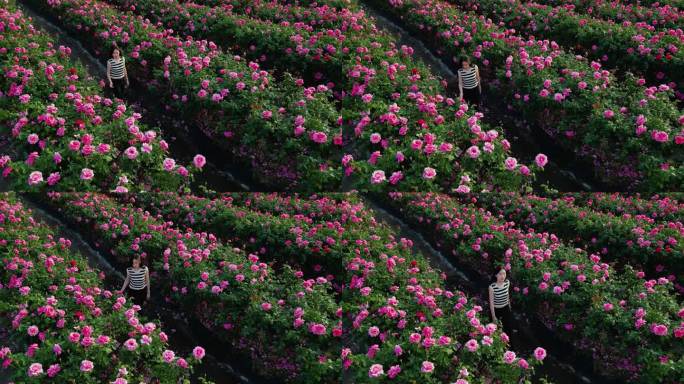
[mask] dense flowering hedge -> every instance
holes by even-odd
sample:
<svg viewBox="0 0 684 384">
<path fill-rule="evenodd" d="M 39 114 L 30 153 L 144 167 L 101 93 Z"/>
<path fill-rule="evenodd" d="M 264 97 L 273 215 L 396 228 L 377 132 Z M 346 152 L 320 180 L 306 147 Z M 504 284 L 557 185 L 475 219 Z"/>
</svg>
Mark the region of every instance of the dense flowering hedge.
<svg viewBox="0 0 684 384">
<path fill-rule="evenodd" d="M 672 291 L 672 285 L 667 279 L 645 280 L 642 272 L 636 271 L 626 264 L 619 273 L 600 259 L 599 255 L 565 245 L 556 235 L 548 232 L 535 233 L 520 229 L 515 223 L 501 220 L 488 211 L 443 195 L 390 193 L 389 201 L 405 219 L 414 224 L 440 249 L 458 259 L 460 263 L 480 271 L 486 276 L 496 266 L 504 265 L 510 271 L 518 303 L 537 315 L 561 337 L 592 353 L 595 362 L 607 375 L 647 383 L 653 382 L 674 383 L 681 380 L 684 370 L 684 309 L 678 303 Z"/>
<path fill-rule="evenodd" d="M 524 2 L 517 0 L 488 0 L 479 2 L 469 1 L 466 7 L 482 13 L 498 22 L 504 22 L 507 27 L 512 28 L 528 37 L 532 35 L 538 38 L 552 39 L 567 49 L 573 48 L 582 52 L 591 59 L 602 62 L 609 68 L 618 68 L 622 71 L 630 72 L 641 75 L 651 82 L 664 83 L 669 80 L 669 86 L 673 87 L 677 84 L 682 87 L 684 78 L 684 32 L 680 27 L 656 32 L 655 27 L 643 23 L 631 24 L 621 24 L 595 18 L 587 14 L 577 14 L 568 5 L 549 6 L 533 2 Z M 684 94 L 679 95 L 684 99 Z"/>
<path fill-rule="evenodd" d="M 193 314 L 218 337 L 251 354 L 253 364 L 262 374 L 309 382 L 333 382 L 340 375 L 339 350 L 330 330 L 339 323 L 339 311 L 331 295 L 329 282 L 325 279 L 305 278 L 302 273 L 283 265 L 277 272 L 255 254 L 219 242 L 214 234 L 175 229 L 172 223 L 157 219 L 141 209 L 123 205 L 103 195 L 87 194 L 52 194 L 50 204 L 56 205 L 64 216 L 89 232 L 99 248 L 109 249 L 113 257 L 125 258 L 138 253 L 151 266 L 153 278 L 172 302 L 185 311 Z"/>
<path fill-rule="evenodd" d="M 100 286 L 103 274 L 91 269 L 81 255 L 70 250 L 71 240 L 57 237 L 50 228 L 35 221 L 28 210 L 11 194 L 2 194 L 0 198 L 0 250 L 2 266 L 0 270 L 0 324 L 10 330 L 8 344 L 0 347 L 0 360 L 3 368 L 9 368 L 13 379 L 21 383 L 73 382 L 88 383 L 136 383 L 156 378 L 164 383 L 187 382 L 193 365 L 201 358 L 201 346 L 196 349 L 197 353 L 191 357 L 178 356 L 168 346 L 168 337 L 161 329 L 157 321 L 149 322 L 137 313 L 139 307 L 132 305 L 126 299 Z"/>
<path fill-rule="evenodd" d="M 424 65 L 412 57 L 413 49 L 405 46 L 399 47 L 394 37 L 380 31 L 355 3 L 339 3 L 328 1 L 298 5 L 279 2 L 200 1 L 202 5 L 191 2 L 180 3 L 157 0 L 142 3 L 123 0 L 115 0 L 122 9 L 130 9 L 198 39 L 205 38 L 225 47 L 230 46 L 252 59 L 280 72 L 288 71 L 301 75 L 307 83 L 324 82 L 335 95 L 341 118 L 341 135 L 326 138 L 351 149 L 340 158 L 346 174 L 356 176 L 357 185 L 374 189 L 420 190 L 455 187 L 465 180 L 464 187 L 480 189 L 479 182 L 512 189 L 528 180 L 538 166 L 518 164 L 519 160 L 506 167 L 510 144 L 503 136 L 501 131 L 482 122 L 481 116 L 442 93 L 443 86 Z M 464 150 L 474 145 L 479 149 L 477 156 Z"/>
<path fill-rule="evenodd" d="M 406 27 L 417 34 L 436 51 L 454 57 L 463 52 L 473 55 L 485 70 L 495 73 L 496 81 L 492 80 L 513 107 L 520 110 L 528 119 L 538 122 L 558 143 L 593 161 L 599 177 L 610 183 L 640 190 L 675 190 L 684 185 L 684 166 L 682 166 L 681 149 L 684 144 L 684 115 L 672 97 L 672 91 L 669 86 L 646 87 L 643 80 L 628 76 L 619 80 L 597 62 L 590 62 L 584 58 L 562 50 L 556 43 L 546 40 L 526 39 L 476 14 L 462 11 L 457 7 L 441 0 L 376 0 L 372 3 L 400 20 Z"/>
<path fill-rule="evenodd" d="M 99 85 L 87 77 L 86 70 L 70 58 L 71 48 L 56 45 L 55 40 L 47 34 L 35 29 L 30 20 L 13 6 L 4 6 L 0 11 L 0 108 L 1 133 L 8 141 L 0 154 L 0 171 L 3 178 L 9 178 L 15 190 L 57 189 L 62 190 L 137 190 L 150 185 L 166 190 L 175 190 L 188 181 L 192 174 L 202 163 L 186 167 L 180 164 L 172 168 L 164 167 L 169 162 L 176 162 L 168 154 L 168 145 L 162 138 L 158 129 L 149 128 L 139 122 L 141 116 L 134 112 L 125 104 L 103 96 Z"/>
<path fill-rule="evenodd" d="M 649 276 L 664 276 L 674 282 L 680 293 L 684 293 L 684 247 L 684 223 L 671 221 L 657 222 L 649 217 L 627 215 L 617 216 L 574 205 L 572 197 L 552 199 L 529 195 L 511 194 L 481 194 L 472 196 L 472 200 L 494 214 L 514 222 L 523 229 L 533 228 L 538 232 L 550 232 L 569 242 L 586 247 L 589 252 L 601 254 L 604 259 L 615 262 L 619 265 L 629 264 L 635 267 L 643 267 Z"/>
<path fill-rule="evenodd" d="M 559 5 L 564 4 L 571 5 L 576 12 L 590 15 L 594 17 L 606 20 L 620 21 L 624 25 L 629 25 L 632 23 L 646 23 L 652 25 L 655 29 L 675 28 L 681 26 L 681 21 L 684 17 L 684 11 L 676 5 L 666 1 L 656 1 L 657 4 L 649 4 L 650 1 L 641 1 L 638 3 L 626 1 L 614 0 L 610 1 L 604 0 L 595 1 L 591 0 L 557 1 L 558 0 L 539 0 L 540 4 Z"/>
<path fill-rule="evenodd" d="M 410 240 L 395 238 L 388 228 L 378 225 L 357 199 L 349 195 L 304 198 L 273 195 L 227 195 L 215 200 L 186 196 L 153 194 L 131 196 L 133 202 L 152 208 L 153 214 L 148 216 L 149 222 L 160 213 L 159 219 L 178 222 L 187 232 L 210 239 L 216 239 L 214 234 L 273 265 L 275 269 L 288 271 L 294 250 L 304 254 L 296 268 L 302 270 L 299 284 L 309 285 L 332 284 L 335 290 L 334 298 L 339 306 L 327 321 L 321 321 L 325 328 L 312 328 L 309 316 L 320 316 L 320 309 L 304 308 L 305 324 L 299 321 L 295 304 L 286 299 L 281 311 L 276 311 L 276 295 L 266 313 L 262 306 L 254 317 L 266 316 L 283 328 L 270 337 L 303 329 L 299 339 L 313 349 L 312 337 L 336 353 L 297 359 L 300 368 L 289 377 L 294 381 L 311 382 L 323 364 L 333 361 L 337 373 L 356 382 L 373 382 L 393 379 L 403 381 L 420 380 L 431 383 L 452 382 L 457 379 L 478 383 L 490 376 L 510 383 L 528 375 L 535 363 L 508 353 L 509 360 L 504 359 L 507 337 L 494 327 L 480 320 L 481 307 L 472 305 L 462 293 L 450 291 L 444 287 L 440 274 L 430 268 L 426 260 L 412 254 Z M 79 215 L 93 217 L 98 214 L 94 201 L 102 201 L 103 197 L 90 197 L 75 203 L 70 200 L 61 201 L 65 212 L 76 209 Z M 195 282 L 203 282 L 200 270 L 209 273 L 206 290 L 216 283 L 208 267 L 184 272 L 174 271 L 173 252 L 166 258 L 171 276 L 182 273 Z M 339 261 L 335 270 L 319 264 L 317 254 Z M 269 215 L 255 206 L 267 207 L 274 204 L 285 208 L 281 214 Z M 187 282 L 187 301 L 197 300 L 198 292 Z M 321 300 L 310 296 L 330 297 L 322 290 L 306 296 L 305 300 Z M 224 299 L 223 305 L 231 307 L 234 314 L 242 309 Z M 147 252 L 146 241 L 139 241 L 139 252 Z M 205 309 L 220 324 L 226 320 L 214 316 L 210 306 Z M 257 330 L 264 320 L 250 318 Z M 256 287 L 253 294 L 263 298 L 262 287 Z M 219 296 L 228 295 L 232 288 L 231 282 Z M 118 205 L 119 211 L 142 212 Z M 270 345 L 284 345 L 278 340 L 269 340 Z M 230 321 L 238 329 L 243 326 L 240 321 Z M 231 219 L 241 217 L 239 228 Z M 158 246 L 154 253 L 163 252 L 163 246 Z M 253 305 L 258 307 L 263 302 L 259 298 Z M 293 352 L 283 346 L 281 353 Z M 537 357 L 543 358 L 543 350 L 539 349 Z M 284 224 L 293 220 L 295 224 L 288 227 Z M 114 204 L 108 199 L 104 206 Z M 116 250 L 129 248 L 121 245 Z M 229 332 L 236 332 L 231 325 Z"/>
<path fill-rule="evenodd" d="M 337 148 L 329 142 L 322 146 L 314 140 L 319 135 L 332 137 L 338 130 L 336 113 L 329 99 L 329 91 L 324 87 L 304 87 L 301 82 L 286 74 L 278 81 L 256 63 L 220 50 L 213 42 L 176 37 L 172 31 L 159 28 L 148 21 L 117 9 L 100 1 L 76 0 L 32 1 L 32 5 L 58 19 L 62 27 L 73 33 L 98 56 L 106 58 L 112 43 L 116 42 L 128 57 L 128 73 L 144 86 L 181 119 L 203 130 L 218 143 L 224 144 L 237 160 L 250 165 L 256 179 L 266 184 L 283 189 L 295 187 L 317 189 L 327 186 L 338 187 L 342 177 L 337 161 Z M 292 133 L 298 127 L 303 127 L 318 135 L 297 135 Z"/>
<path fill-rule="evenodd" d="M 575 204 L 589 207 L 596 210 L 620 216 L 625 215 L 632 215 L 630 216 L 643 215 L 649 217 L 657 221 L 677 221 L 684 222 L 684 193 L 672 193 L 660 195 L 654 195 L 649 198 L 644 196 L 615 193 L 577 193 L 573 195 Z"/>
</svg>

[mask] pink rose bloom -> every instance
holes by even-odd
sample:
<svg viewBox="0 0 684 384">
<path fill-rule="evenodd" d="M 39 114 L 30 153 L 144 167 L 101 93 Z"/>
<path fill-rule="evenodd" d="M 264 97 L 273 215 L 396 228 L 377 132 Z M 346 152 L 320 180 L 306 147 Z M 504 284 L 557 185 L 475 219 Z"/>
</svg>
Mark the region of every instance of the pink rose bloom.
<svg viewBox="0 0 684 384">
<path fill-rule="evenodd" d="M 83 180 L 91 180 L 94 176 L 94 171 L 88 168 L 83 168 L 81 172 L 80 178 Z"/>
<path fill-rule="evenodd" d="M 371 183 L 374 184 L 378 184 L 384 182 L 386 179 L 385 172 L 382 170 L 377 170 L 372 173 L 371 178 Z"/>
<path fill-rule="evenodd" d="M 272 112 L 270 110 L 266 110 L 262 112 L 262 118 L 265 119 L 270 119 L 272 116 Z"/>
<path fill-rule="evenodd" d="M 656 324 L 652 326 L 652 329 L 651 329 L 654 334 L 660 336 L 666 336 L 668 333 L 668 327 L 665 325 L 660 324 Z"/>
<path fill-rule="evenodd" d="M 319 144 L 322 144 L 327 142 L 327 135 L 323 132 L 317 132 L 319 131 L 315 132 L 311 135 L 311 139 L 315 142 Z"/>
<path fill-rule="evenodd" d="M 370 136 L 370 142 L 374 144 L 376 144 L 380 142 L 381 140 L 382 139 L 380 134 L 378 133 L 372 133 Z"/>
<path fill-rule="evenodd" d="M 478 342 L 474 339 L 470 339 L 465 345 L 467 349 L 471 352 L 474 352 L 478 350 L 479 346 Z"/>
<path fill-rule="evenodd" d="M 28 184 L 33 186 L 43 182 L 43 176 L 41 172 L 39 171 L 34 171 L 32 172 L 31 172 L 28 178 Z"/>
<path fill-rule="evenodd" d="M 316 335 L 325 335 L 327 330 L 326 329 L 325 325 L 316 323 L 310 326 L 310 332 Z"/>
<path fill-rule="evenodd" d="M 182 368 L 186 369 L 190 366 L 184 358 L 178 358 L 176 361 L 176 365 Z"/>
<path fill-rule="evenodd" d="M 89 360 L 83 360 L 80 365 L 80 370 L 83 372 L 89 372 L 93 370 L 94 366 L 93 362 Z"/>
<path fill-rule="evenodd" d="M 381 364 L 373 364 L 370 368 L 368 374 L 369 377 L 374 378 L 378 377 L 384 374 L 384 372 L 383 368 Z"/>
<path fill-rule="evenodd" d="M 546 155 L 541 153 L 537 155 L 536 154 L 535 160 L 536 164 L 541 168 L 542 168 L 548 163 L 548 159 Z"/>
<path fill-rule="evenodd" d="M 392 379 L 396 377 L 401 371 L 401 369 L 399 365 L 393 365 L 395 366 L 391 366 L 387 374 L 390 379 Z"/>
<path fill-rule="evenodd" d="M 663 143 L 668 141 L 669 140 L 669 136 L 667 132 L 661 131 L 654 131 L 652 134 L 653 139 L 658 142 Z"/>
<path fill-rule="evenodd" d="M 205 352 L 204 348 L 200 346 L 196 346 L 193 350 L 192 352 L 195 359 L 200 360 L 205 356 Z"/>
<path fill-rule="evenodd" d="M 362 101 L 365 103 L 370 103 L 372 101 L 373 97 L 373 95 L 369 94 L 364 94 L 362 97 Z"/>
<path fill-rule="evenodd" d="M 199 169 L 203 168 L 206 163 L 206 159 L 203 155 L 199 154 L 197 154 L 193 159 L 193 163 L 195 167 Z"/>
<path fill-rule="evenodd" d="M 546 351 L 545 349 L 541 347 L 537 347 L 534 351 L 534 357 L 539 361 L 543 361 L 546 356 Z"/>
<path fill-rule="evenodd" d="M 373 326 L 369 328 L 368 332 L 369 336 L 374 337 L 378 336 L 380 332 L 379 328 L 377 326 Z"/>
<path fill-rule="evenodd" d="M 423 173 L 422 177 L 425 179 L 433 179 L 436 175 L 436 170 L 433 168 L 429 167 L 425 167 Z"/>
<path fill-rule="evenodd" d="M 425 373 L 429 373 L 433 372 L 434 368 L 434 364 L 432 362 L 428 361 L 423 361 L 421 365 L 421 372 Z"/>
<path fill-rule="evenodd" d="M 409 341 L 412 343 L 416 344 L 420 342 L 421 338 L 421 335 L 417 333 L 412 333 L 409 337 Z"/>
<path fill-rule="evenodd" d="M 31 377 L 35 377 L 40 375 L 43 374 L 43 369 L 42 364 L 38 363 L 33 363 L 29 366 L 28 371 L 28 376 Z"/>
<path fill-rule="evenodd" d="M 610 118 L 614 117 L 614 113 L 613 111 L 608 109 L 609 110 L 605 110 L 603 114 L 606 119 L 610 119 Z"/>
<path fill-rule="evenodd" d="M 272 307 L 271 303 L 265 302 L 261 304 L 261 308 L 265 311 L 269 311 Z"/>
<path fill-rule="evenodd" d="M 604 303 L 603 308 L 606 311 L 611 311 L 614 307 L 612 303 Z"/>
<path fill-rule="evenodd" d="M 163 162 L 163 166 L 164 170 L 168 171 L 172 171 L 175 167 L 176 165 L 175 160 L 174 160 L 170 158 L 166 158 Z"/>
<path fill-rule="evenodd" d="M 37 326 L 33 325 L 31 326 L 29 326 L 27 330 L 28 335 L 32 336 L 36 336 L 39 332 L 39 328 Z"/>
<path fill-rule="evenodd" d="M 58 364 L 53 364 L 48 368 L 47 373 L 48 377 L 55 377 L 61 370 L 61 366 Z"/>
<path fill-rule="evenodd" d="M 29 135 L 27 139 L 28 143 L 34 145 L 32 144 L 36 144 L 39 140 L 39 136 L 37 134 L 33 133 Z"/>
<path fill-rule="evenodd" d="M 527 369 L 529 368 L 529 364 L 526 360 L 521 358 L 518 362 L 518 366 L 523 369 Z"/>
<path fill-rule="evenodd" d="M 508 157 L 505 161 L 504 163 L 507 169 L 512 171 L 513 170 L 516 168 L 517 164 L 517 159 L 516 159 L 512 157 Z"/>
<path fill-rule="evenodd" d="M 124 151 L 124 153 L 128 159 L 133 160 L 138 157 L 138 152 L 136 148 L 137 147 L 131 146 Z"/>
<path fill-rule="evenodd" d="M 127 350 L 132 351 L 136 350 L 138 346 L 136 339 L 130 338 L 124 342 L 124 346 L 125 346 Z"/>
<path fill-rule="evenodd" d="M 162 356 L 165 362 L 169 363 L 173 361 L 175 357 L 175 353 L 173 351 L 169 350 L 165 350 L 162 354 Z"/>
<path fill-rule="evenodd" d="M 389 179 L 389 180 L 392 185 L 396 185 L 403 177 L 403 173 L 400 171 L 395 171 L 397 172 L 393 172 Z"/>
<path fill-rule="evenodd" d="M 516 355 L 514 352 L 510 351 L 506 351 L 503 356 L 504 363 L 511 364 L 515 361 Z"/>
<path fill-rule="evenodd" d="M 474 159 L 475 158 L 479 157 L 480 153 L 480 151 L 478 147 L 473 145 L 474 146 L 469 147 L 466 151 L 469 156 Z"/>
</svg>

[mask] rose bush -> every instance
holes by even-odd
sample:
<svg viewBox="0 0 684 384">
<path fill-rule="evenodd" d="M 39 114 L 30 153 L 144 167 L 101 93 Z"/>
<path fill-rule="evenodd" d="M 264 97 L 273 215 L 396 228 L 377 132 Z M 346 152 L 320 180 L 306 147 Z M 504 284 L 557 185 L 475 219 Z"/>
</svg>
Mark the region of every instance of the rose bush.
<svg viewBox="0 0 684 384">
<path fill-rule="evenodd" d="M 297 309 L 288 298 L 282 304 L 274 300 L 252 300 L 260 313 L 283 328 L 270 336 L 302 329 L 298 340 L 312 348 L 311 335 L 320 335 L 322 345 L 335 350 L 334 357 L 324 352 L 318 357 L 309 353 L 297 358 L 299 371 L 290 378 L 296 381 L 310 379 L 333 359 L 337 374 L 344 366 L 344 375 L 360 382 L 391 378 L 432 382 L 450 382 L 459 377 L 477 380 L 486 376 L 510 381 L 530 375 L 535 362 L 519 358 L 507 363 L 504 357 L 507 338 L 493 325 L 487 325 L 479 320 L 481 307 L 471 304 L 463 294 L 445 289 L 440 274 L 430 268 L 426 260 L 411 253 L 409 240 L 395 238 L 389 229 L 376 223 L 370 213 L 352 196 L 299 198 L 274 195 L 247 195 L 233 199 L 229 196 L 214 200 L 187 196 L 153 194 L 133 196 L 135 203 L 152 207 L 152 214 L 119 204 L 114 208 L 113 201 L 100 196 L 74 199 L 63 195 L 55 201 L 67 216 L 91 221 L 84 226 L 103 229 L 100 207 L 108 207 L 107 212 L 125 217 L 146 217 L 147 225 L 129 227 L 130 231 L 115 250 L 130 253 L 130 243 L 137 244 L 137 252 L 145 252 L 145 256 L 164 254 L 164 246 L 151 246 L 151 240 L 142 240 L 149 231 L 179 219 L 180 225 L 194 228 L 175 230 L 185 233 L 183 243 L 193 236 L 207 239 L 210 244 L 220 244 L 214 233 L 240 247 L 254 259 L 263 259 L 277 270 L 290 271 L 286 263 L 292 261 L 288 247 L 309 255 L 319 252 L 339 261 L 335 273 L 311 260 L 302 261 L 299 282 L 312 287 L 331 284 L 335 288 L 334 299 L 339 307 L 328 317 L 341 321 L 320 321 L 312 323 L 308 317 L 320 314 L 310 306 Z M 197 304 L 198 292 L 191 286 L 205 281 L 207 292 L 216 281 L 207 265 L 195 270 L 188 254 L 185 267 L 174 267 L 173 251 L 163 258 L 168 265 L 170 278 L 182 295 L 183 287 L 174 275 L 188 275 L 186 302 Z M 229 215 L 241 215 L 231 202 L 241 206 L 244 226 L 254 226 L 253 236 L 222 231 L 212 232 L 208 228 L 229 229 L 229 225 L 220 226 Z M 224 303 L 201 307 L 208 318 L 206 322 L 220 328 L 227 317 L 214 314 L 214 307 L 228 306 L 233 279 L 218 295 Z M 257 236 L 259 229 L 284 228 L 277 221 L 290 217 L 298 219 L 297 227 L 280 234 L 270 231 L 269 235 Z M 281 206 L 289 212 L 270 217 L 263 211 L 256 216 L 257 206 L 267 207 L 286 201 L 292 202 Z M 228 332 L 238 332 L 241 327 L 252 327 L 238 320 L 242 309 L 235 304 Z M 253 294 L 261 298 L 265 287 L 257 286 Z M 419 345 L 411 341 L 417 331 L 423 340 Z M 480 349 L 462 348 L 469 339 Z M 433 371 L 422 370 L 424 360 L 432 364 Z M 259 330 L 265 320 L 251 319 Z M 285 346 L 278 340 L 268 340 L 269 345 Z M 289 347 L 280 351 L 292 353 L 293 340 L 289 340 Z M 324 245 L 319 243 L 319 232 L 325 232 Z M 316 296 L 330 297 L 322 290 L 314 292 Z M 194 251 L 194 260 L 203 259 L 199 251 Z M 276 311 L 278 306 L 290 309 L 284 312 Z M 303 300 L 322 300 L 308 295 Z M 248 216 L 248 206 L 256 209 Z M 297 320 L 303 313 L 307 321 Z M 299 242 L 290 241 L 299 236 Z M 213 250 L 226 246 L 216 245 Z M 218 251 L 212 250 L 207 258 Z"/>
<path fill-rule="evenodd" d="M 653 219 L 657 222 L 672 221 L 684 222 L 684 194 L 680 193 L 674 193 L 650 196 L 650 198 L 616 193 L 593 193 L 589 194 L 579 193 L 577 194 L 572 194 L 574 198 L 574 204 L 590 207 L 591 209 L 613 214 L 619 216 L 627 215 L 634 216 L 643 215 Z"/>
<path fill-rule="evenodd" d="M 278 81 L 255 62 L 248 62 L 243 58 L 221 50 L 211 41 L 177 37 L 169 30 L 162 30 L 146 20 L 98 1 L 81 0 L 31 1 L 31 5 L 56 18 L 60 25 L 77 36 L 96 56 L 107 57 L 109 48 L 115 41 L 128 56 L 128 73 L 148 89 L 169 111 L 202 130 L 231 153 L 237 161 L 250 166 L 257 180 L 280 189 L 297 188 L 319 189 L 323 186 L 339 186 L 342 176 L 337 160 L 338 149 L 330 142 L 320 146 L 306 135 L 292 134 L 296 127 L 303 127 L 320 132 L 331 137 L 338 131 L 336 113 L 329 99 L 329 91 L 324 87 L 304 87 L 300 81 L 286 74 Z"/>
<path fill-rule="evenodd" d="M 570 197 L 554 199 L 525 195 L 507 194 L 473 195 L 472 200 L 492 213 L 514 222 L 523 229 L 533 228 L 537 232 L 547 232 L 555 234 L 565 241 L 585 247 L 588 252 L 601 254 L 604 259 L 615 262 L 619 266 L 627 264 L 645 269 L 649 276 L 663 276 L 673 282 L 680 293 L 684 293 L 684 231 L 684 223 L 671 221 L 656 223 L 653 219 L 638 215 L 634 217 L 630 215 L 617 216 L 575 206 Z"/>
<path fill-rule="evenodd" d="M 124 298 L 101 286 L 102 273 L 90 268 L 83 257 L 70 249 L 71 241 L 57 236 L 50 228 L 34 220 L 30 212 L 11 194 L 2 194 L 0 198 L 0 252 L 3 256 L 0 271 L 0 324 L 10 330 L 8 344 L 0 347 L 0 359 L 3 368 L 9 367 L 12 378 L 21 383 L 73 382 L 92 383 L 114 382 L 120 383 L 148 381 L 155 378 L 167 383 L 187 382 L 193 367 L 202 358 L 176 356 L 168 347 L 168 338 L 157 321 L 149 322 L 137 313 L 140 308 Z M 163 359 L 163 351 L 170 351 L 176 358 Z M 127 344 L 135 344 L 137 348 L 123 348 Z"/>
<path fill-rule="evenodd" d="M 677 27 L 656 32 L 655 27 L 642 23 L 633 24 L 629 23 L 618 24 L 611 20 L 600 20 L 588 14 L 575 13 L 571 6 L 565 5 L 552 6 L 531 2 L 496 0 L 488 0 L 480 2 L 468 1 L 466 7 L 502 23 L 528 38 L 532 35 L 541 38 L 553 40 L 567 49 L 574 49 L 581 52 L 590 59 L 601 62 L 609 68 L 617 68 L 624 72 L 631 72 L 644 77 L 651 83 L 658 84 L 670 81 L 669 86 L 674 88 L 678 83 L 681 88 L 684 74 L 684 31 Z M 449 0 L 456 4 L 462 3 L 456 0 Z M 684 98 L 684 94 L 679 95 Z"/>
<path fill-rule="evenodd" d="M 0 131 L 9 141 L 0 156 L 0 170 L 4 178 L 10 178 L 13 190 L 32 191 L 49 189 L 70 190 L 138 190 L 152 186 L 165 190 L 175 190 L 187 184 L 198 167 L 188 166 L 182 174 L 165 170 L 162 163 L 168 156 L 168 146 L 157 128 L 150 128 L 139 122 L 142 116 L 133 112 L 127 104 L 102 96 L 99 85 L 87 76 L 86 69 L 70 58 L 71 48 L 57 45 L 54 39 L 34 27 L 29 19 L 14 7 L 10 6 L 0 9 L 0 69 L 3 75 L 0 79 L 0 121 L 2 125 Z M 124 156 L 125 151 L 136 150 L 137 157 Z"/>
<path fill-rule="evenodd" d="M 520 306 L 535 314 L 562 338 L 571 342 L 578 348 L 591 352 L 595 363 L 606 375 L 641 382 L 677 382 L 684 371 L 683 345 L 684 329 L 684 312 L 672 292 L 672 285 L 667 279 L 645 280 L 643 273 L 625 265 L 619 272 L 603 261 L 599 255 L 566 245 L 554 233 L 544 232 L 537 233 L 521 229 L 513 222 L 501 220 L 489 211 L 444 195 L 391 193 L 387 199 L 407 221 L 417 226 L 437 248 L 457 259 L 461 263 L 489 277 L 495 267 L 503 266 L 508 269 L 514 286 L 513 293 Z"/>
<path fill-rule="evenodd" d="M 596 176 L 608 183 L 630 189 L 649 190 L 678 189 L 684 181 L 681 145 L 684 145 L 684 115 L 672 97 L 670 86 L 644 87 L 644 80 L 629 76 L 619 81 L 600 64 L 560 49 L 557 43 L 546 40 L 527 39 L 482 17 L 440 0 L 417 0 L 399 1 L 373 0 L 373 4 L 398 19 L 436 52 L 454 60 L 464 51 L 475 58 L 494 87 L 505 96 L 507 103 L 520 111 L 528 120 L 537 122 L 555 141 L 594 163 Z"/>
<path fill-rule="evenodd" d="M 520 167 L 506 169 L 504 164 L 510 145 L 500 130 L 482 123 L 480 116 L 442 93 L 443 86 L 426 67 L 412 57 L 413 49 L 405 46 L 398 47 L 396 38 L 380 31 L 354 2 L 342 5 L 331 2 L 297 5 L 277 2 L 267 3 L 249 3 L 229 1 L 203 1 L 196 3 L 172 3 L 158 0 L 141 3 L 124 0 L 115 0 L 122 9 L 131 9 L 197 39 L 207 39 L 241 52 L 247 57 L 279 71 L 289 71 L 302 76 L 306 83 L 323 83 L 334 92 L 341 118 L 341 134 L 320 140 L 334 140 L 351 150 L 340 158 L 346 174 L 354 176 L 358 187 L 377 189 L 423 190 L 448 189 L 465 174 L 472 178 L 473 187 L 479 190 L 488 185 L 515 189 L 530 180 L 534 173 L 520 174 Z M 483 155 L 476 159 L 465 155 L 462 149 L 472 145 L 484 146 Z M 435 169 L 431 177 L 424 177 L 425 169 Z M 538 170 L 537 165 L 529 165 L 528 170 Z"/>
<path fill-rule="evenodd" d="M 684 11 L 679 7 L 667 1 L 657 1 L 657 5 L 648 1 L 641 1 L 639 5 L 632 2 L 574 0 L 567 3 L 572 5 L 574 10 L 579 13 L 587 14 L 600 19 L 619 21 L 623 24 L 629 25 L 629 23 L 646 23 L 652 25 L 655 29 L 675 28 L 681 25 L 681 21 L 684 16 Z M 554 5 L 558 3 L 556 0 L 542 0 L 538 2 L 542 4 Z"/>
<path fill-rule="evenodd" d="M 322 334 L 314 334 L 310 329 L 315 323 L 331 330 L 340 321 L 336 304 L 331 295 L 329 281 L 304 278 L 302 273 L 285 266 L 279 266 L 277 271 L 261 260 L 259 256 L 221 242 L 211 233 L 176 229 L 172 223 L 160 220 L 140 209 L 120 204 L 107 196 L 92 194 L 51 194 L 49 203 L 59 207 L 60 213 L 90 234 L 97 247 L 107 249 L 113 257 L 125 259 L 137 253 L 150 264 L 152 274 L 166 296 L 181 309 L 192 314 L 219 338 L 250 355 L 255 368 L 262 374 L 302 382 L 332 382 L 340 375 L 337 341 L 329 331 Z"/>
</svg>

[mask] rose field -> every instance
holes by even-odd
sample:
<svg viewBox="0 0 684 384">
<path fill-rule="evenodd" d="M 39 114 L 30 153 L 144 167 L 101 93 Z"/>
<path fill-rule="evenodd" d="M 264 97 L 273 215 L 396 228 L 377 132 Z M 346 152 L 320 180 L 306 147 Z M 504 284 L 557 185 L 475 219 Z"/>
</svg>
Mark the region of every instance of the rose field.
<svg viewBox="0 0 684 384">
<path fill-rule="evenodd" d="M 308 384 L 313 383 L 552 384 L 684 383 L 684 121 L 684 2 L 673 0 L 0 0 L 0 384 L 66 383 L 71 384 Z"/>
<path fill-rule="evenodd" d="M 572 2 L 493 0 L 478 2 L 455 0 L 280 1 L 212 0 L 183 1 L 75 0 L 6 0 L 2 17 L 2 80 L 0 84 L 3 128 L 0 163 L 4 181 L 20 191 L 147 190 L 188 190 L 228 173 L 252 189 L 291 191 L 421 191 L 454 192 L 553 190 L 674 191 L 684 187 L 684 93 L 680 92 L 684 69 L 684 40 L 677 3 Z M 454 84 L 461 54 L 467 54 L 480 67 L 484 101 L 480 106 L 462 101 Z M 113 98 L 102 71 L 114 43 L 124 55 L 130 84 L 125 99 Z"/>
</svg>

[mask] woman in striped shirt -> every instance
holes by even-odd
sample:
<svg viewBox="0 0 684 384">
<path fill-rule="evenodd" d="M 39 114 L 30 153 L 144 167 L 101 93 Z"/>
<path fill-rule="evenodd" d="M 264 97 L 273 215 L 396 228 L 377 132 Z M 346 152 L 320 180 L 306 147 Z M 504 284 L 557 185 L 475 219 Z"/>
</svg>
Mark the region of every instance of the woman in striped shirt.
<svg viewBox="0 0 684 384">
<path fill-rule="evenodd" d="M 126 89 L 129 85 L 124 57 L 122 56 L 119 48 L 115 46 L 112 51 L 111 57 L 107 62 L 107 76 L 110 88 L 114 89 L 114 93 L 117 98 L 123 98 Z"/>
<path fill-rule="evenodd" d="M 458 74 L 459 98 L 466 101 L 471 104 L 478 105 L 480 104 L 481 89 L 481 85 L 479 71 L 477 65 L 471 65 L 470 59 L 467 55 L 460 58 L 460 67 L 457 72 Z"/>
<path fill-rule="evenodd" d="M 501 320 L 505 332 L 508 333 L 512 325 L 511 301 L 509 288 L 510 286 L 510 282 L 506 277 L 506 270 L 502 268 L 495 274 L 495 282 L 489 285 L 489 301 L 492 318 L 492 321 L 496 322 L 497 318 Z"/>
<path fill-rule="evenodd" d="M 132 267 L 127 268 L 126 272 L 127 272 L 126 278 L 122 287 L 119 292 L 123 293 L 125 289 L 127 294 L 132 298 L 134 303 L 142 306 L 145 302 L 145 301 L 150 299 L 150 284 L 149 271 L 146 266 L 141 267 L 141 260 L 140 255 L 134 255 L 131 262 Z"/>
</svg>

